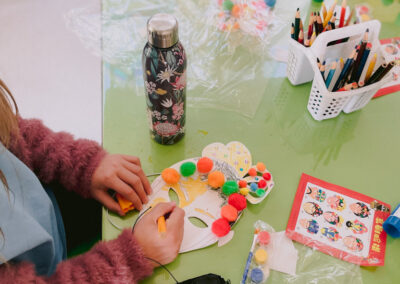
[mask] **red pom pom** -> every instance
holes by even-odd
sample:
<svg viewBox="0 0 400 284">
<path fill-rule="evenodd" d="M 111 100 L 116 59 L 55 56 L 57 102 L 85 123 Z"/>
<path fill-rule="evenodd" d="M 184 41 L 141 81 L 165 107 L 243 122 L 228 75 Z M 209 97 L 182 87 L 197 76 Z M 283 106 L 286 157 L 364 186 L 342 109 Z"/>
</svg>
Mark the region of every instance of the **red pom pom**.
<svg viewBox="0 0 400 284">
<path fill-rule="evenodd" d="M 230 195 L 228 199 L 228 204 L 232 205 L 234 207 L 239 211 L 240 211 L 246 208 L 247 207 L 247 203 L 246 198 L 242 195 L 238 193 L 234 193 Z"/>
<path fill-rule="evenodd" d="M 256 169 L 252 168 L 250 170 L 249 168 L 248 174 L 253 177 L 256 176 L 257 176 L 257 172 Z"/>
<path fill-rule="evenodd" d="M 213 222 L 212 227 L 212 231 L 216 236 L 221 237 L 222 237 L 228 234 L 231 228 L 227 220 L 223 218 L 220 218 Z"/>
<path fill-rule="evenodd" d="M 211 171 L 213 167 L 213 162 L 210 158 L 204 157 L 202 158 L 200 158 L 197 163 L 197 170 L 201 173 L 207 173 Z"/>
<path fill-rule="evenodd" d="M 239 183 L 239 188 L 246 188 L 247 186 L 247 182 L 244 180 L 240 180 Z"/>
<path fill-rule="evenodd" d="M 258 183 L 258 188 L 265 188 L 267 186 L 267 182 L 264 180 L 260 180 Z"/>
<path fill-rule="evenodd" d="M 264 179 L 268 181 L 271 180 L 271 174 L 269 173 L 264 173 L 263 176 Z"/>
</svg>

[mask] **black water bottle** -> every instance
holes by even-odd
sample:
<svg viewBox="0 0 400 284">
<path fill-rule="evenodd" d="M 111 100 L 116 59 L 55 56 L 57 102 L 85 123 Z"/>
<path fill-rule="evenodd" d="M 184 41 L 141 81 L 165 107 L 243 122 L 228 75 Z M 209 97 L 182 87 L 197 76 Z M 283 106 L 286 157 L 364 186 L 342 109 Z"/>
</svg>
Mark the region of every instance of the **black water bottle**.
<svg viewBox="0 0 400 284">
<path fill-rule="evenodd" d="M 167 14 L 157 14 L 148 19 L 147 26 L 148 41 L 144 48 L 142 59 L 144 82 L 145 86 L 147 109 L 151 136 L 157 143 L 168 145 L 173 144 L 183 138 L 185 131 L 186 88 L 186 58 L 185 51 L 179 40 L 178 33 L 178 22 L 174 16 Z"/>
</svg>

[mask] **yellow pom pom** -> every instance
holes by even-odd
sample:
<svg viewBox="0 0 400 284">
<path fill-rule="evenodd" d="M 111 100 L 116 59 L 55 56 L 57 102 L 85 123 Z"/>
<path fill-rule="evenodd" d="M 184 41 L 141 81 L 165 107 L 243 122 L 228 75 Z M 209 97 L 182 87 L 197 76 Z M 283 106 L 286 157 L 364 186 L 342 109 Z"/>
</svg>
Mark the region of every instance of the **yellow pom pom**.
<svg viewBox="0 0 400 284">
<path fill-rule="evenodd" d="M 247 188 L 240 188 L 240 194 L 244 195 L 245 196 L 249 193 L 249 189 Z"/>
</svg>

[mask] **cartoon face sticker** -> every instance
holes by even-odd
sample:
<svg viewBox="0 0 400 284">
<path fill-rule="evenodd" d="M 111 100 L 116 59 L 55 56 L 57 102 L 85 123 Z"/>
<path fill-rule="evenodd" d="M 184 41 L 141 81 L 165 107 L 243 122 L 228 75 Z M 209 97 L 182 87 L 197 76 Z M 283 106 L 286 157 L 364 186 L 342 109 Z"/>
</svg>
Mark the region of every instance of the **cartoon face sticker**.
<svg viewBox="0 0 400 284">
<path fill-rule="evenodd" d="M 337 214 L 331 211 L 327 211 L 323 213 L 324 220 L 331 224 L 341 226 L 341 225 L 343 222 L 343 218 Z"/>
<path fill-rule="evenodd" d="M 349 249 L 349 250 L 358 252 L 362 250 L 363 248 L 363 244 L 361 240 L 360 239 L 353 236 L 346 236 L 343 240 L 344 245 Z"/>
<path fill-rule="evenodd" d="M 355 221 L 348 221 L 346 222 L 346 226 L 355 234 L 362 234 L 367 232 L 368 230 L 366 226 L 361 222 L 357 220 L 353 220 Z"/>
<path fill-rule="evenodd" d="M 331 227 L 327 228 L 328 227 L 325 227 L 321 229 L 321 232 L 323 236 L 327 237 L 330 241 L 334 242 L 338 240 L 340 238 L 339 233 L 335 228 Z"/>
<path fill-rule="evenodd" d="M 304 211 L 309 214 L 313 216 L 318 216 L 322 215 L 323 212 L 320 206 L 317 204 L 313 202 L 306 202 L 303 206 Z"/>
<path fill-rule="evenodd" d="M 317 234 L 319 229 L 319 225 L 318 225 L 317 221 L 313 220 L 300 219 L 302 220 L 299 221 L 301 226 L 306 229 L 307 229 L 308 232 L 312 234 Z"/>
<path fill-rule="evenodd" d="M 316 187 L 307 187 L 306 192 L 306 194 L 310 196 L 312 198 L 320 202 L 324 202 L 326 198 L 326 192 L 321 189 L 319 189 Z"/>
<path fill-rule="evenodd" d="M 327 202 L 330 206 L 332 209 L 340 211 L 344 210 L 346 207 L 346 203 L 343 197 L 339 195 L 334 195 L 328 198 L 327 197 Z"/>
<path fill-rule="evenodd" d="M 361 202 L 357 202 L 350 205 L 350 208 L 353 213 L 357 216 L 361 218 L 365 218 L 369 216 L 370 215 L 370 211 L 367 205 Z"/>
</svg>

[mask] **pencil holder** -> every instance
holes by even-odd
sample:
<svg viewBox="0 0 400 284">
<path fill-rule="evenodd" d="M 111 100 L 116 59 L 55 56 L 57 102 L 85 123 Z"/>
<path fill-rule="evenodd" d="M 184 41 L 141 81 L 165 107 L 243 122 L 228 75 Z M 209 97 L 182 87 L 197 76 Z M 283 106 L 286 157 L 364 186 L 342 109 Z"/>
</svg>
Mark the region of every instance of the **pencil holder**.
<svg viewBox="0 0 400 284">
<path fill-rule="evenodd" d="M 292 85 L 298 85 L 309 82 L 313 79 L 314 72 L 312 67 L 307 56 L 308 48 L 301 44 L 297 41 L 293 39 L 289 39 L 289 46 L 287 68 L 287 76 Z"/>
</svg>

